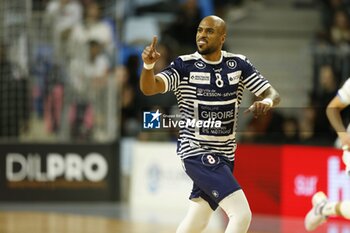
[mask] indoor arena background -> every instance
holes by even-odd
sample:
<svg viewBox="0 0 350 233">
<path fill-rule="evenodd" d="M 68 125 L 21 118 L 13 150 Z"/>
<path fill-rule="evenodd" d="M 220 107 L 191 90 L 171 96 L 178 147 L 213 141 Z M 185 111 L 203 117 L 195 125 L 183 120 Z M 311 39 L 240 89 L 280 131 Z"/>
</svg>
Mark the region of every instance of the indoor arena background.
<svg viewBox="0 0 350 233">
<path fill-rule="evenodd" d="M 216 14 L 225 19 L 228 27 L 225 50 L 247 56 L 257 68 L 281 94 L 282 103 L 263 118 L 255 119 L 248 115 L 240 114 L 237 136 L 238 140 L 235 174 L 247 196 L 253 213 L 250 233 L 304 233 L 303 218 L 311 207 L 311 196 L 318 191 L 324 191 L 331 200 L 350 199 L 350 178 L 345 175 L 340 150 L 336 148 L 336 136 L 326 119 L 325 107 L 350 73 L 350 40 L 342 40 L 329 32 L 342 29 L 345 34 L 350 34 L 350 3 L 343 0 L 137 0 L 0 0 L 0 233 L 44 232 L 71 233 L 95 232 L 106 233 L 156 233 L 175 232 L 177 225 L 186 213 L 191 182 L 185 174 L 177 157 L 174 130 L 144 130 L 145 114 L 155 110 L 167 115 L 177 114 L 175 98 L 170 94 L 152 97 L 143 97 L 138 87 L 139 74 L 142 66 L 141 51 L 157 34 L 159 42 L 157 48 L 162 55 L 154 70 L 159 71 L 178 55 L 195 51 L 195 34 L 199 20 L 206 15 Z M 315 232 L 320 233 L 350 233 L 350 222 L 332 218 Z M 219 209 L 214 215 L 206 232 L 223 232 L 227 220 Z M 248 107 L 254 98 L 246 92 L 242 107 Z M 345 121 L 349 120 L 349 111 L 344 112 Z"/>
</svg>

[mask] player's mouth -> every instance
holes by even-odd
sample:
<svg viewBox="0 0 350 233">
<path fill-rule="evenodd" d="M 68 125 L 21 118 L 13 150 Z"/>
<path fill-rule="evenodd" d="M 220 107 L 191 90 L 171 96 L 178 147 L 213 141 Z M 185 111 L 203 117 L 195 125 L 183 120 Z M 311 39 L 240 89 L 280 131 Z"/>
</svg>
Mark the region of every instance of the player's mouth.
<svg viewBox="0 0 350 233">
<path fill-rule="evenodd" d="M 207 41 L 203 39 L 199 39 L 197 42 L 198 45 L 201 46 L 207 44 Z"/>
</svg>

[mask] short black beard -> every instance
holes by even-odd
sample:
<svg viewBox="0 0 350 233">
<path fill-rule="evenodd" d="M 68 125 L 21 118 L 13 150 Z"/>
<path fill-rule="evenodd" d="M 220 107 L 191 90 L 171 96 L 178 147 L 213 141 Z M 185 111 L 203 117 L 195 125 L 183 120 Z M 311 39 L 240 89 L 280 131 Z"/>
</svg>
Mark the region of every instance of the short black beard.
<svg viewBox="0 0 350 233">
<path fill-rule="evenodd" d="M 198 53 L 202 55 L 207 55 L 212 53 L 216 51 L 215 50 L 214 48 L 207 48 L 207 49 L 200 51 L 198 48 Z"/>
</svg>

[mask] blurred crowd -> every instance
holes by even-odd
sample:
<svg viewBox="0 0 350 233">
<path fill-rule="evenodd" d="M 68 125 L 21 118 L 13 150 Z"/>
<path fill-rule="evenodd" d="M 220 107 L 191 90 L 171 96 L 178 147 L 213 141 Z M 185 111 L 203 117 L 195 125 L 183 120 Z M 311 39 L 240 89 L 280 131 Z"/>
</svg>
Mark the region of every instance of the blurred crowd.
<svg viewBox="0 0 350 233">
<path fill-rule="evenodd" d="M 273 111 L 268 114 L 266 118 L 254 119 L 247 125 L 247 128 L 243 134 L 243 141 L 252 142 L 285 143 L 293 144 L 334 145 L 336 138 L 336 134 L 330 125 L 325 113 L 326 107 L 341 86 L 350 75 L 350 1 L 346 0 L 323 0 L 314 2 L 311 7 L 315 7 L 320 11 L 321 28 L 316 32 L 311 44 L 313 63 L 313 83 L 312 88 L 308 93 L 308 105 L 304 108 L 295 109 L 296 115 L 290 116 L 278 111 Z M 342 112 L 344 120 L 348 123 L 350 119 L 349 108 Z"/>
<path fill-rule="evenodd" d="M 0 33 L 1 37 L 0 57 L 1 65 L 0 70 L 1 78 L 0 82 L 1 96 L 0 100 L 1 138 L 12 140 L 45 140 L 49 138 L 66 141 L 101 141 L 112 140 L 119 136 L 128 136 L 148 139 L 146 135 L 141 136 L 142 118 L 142 111 L 152 107 L 157 102 L 166 112 L 175 101 L 172 95 L 166 95 L 160 102 L 153 98 L 146 99 L 139 93 L 138 80 L 141 67 L 140 55 L 143 48 L 151 39 L 153 35 L 158 35 L 160 40 L 159 49 L 163 58 L 157 63 L 156 72 L 169 64 L 175 53 L 193 52 L 195 48 L 194 37 L 198 22 L 204 16 L 210 14 L 224 14 L 227 4 L 240 4 L 240 0 L 221 0 L 217 1 L 207 0 L 180 0 L 176 1 L 166 0 L 34 0 L 29 4 L 16 0 L 0 5 L 1 11 L 6 12 L 1 19 Z"/>
<path fill-rule="evenodd" d="M 2 6 L 3 11 L 7 10 L 8 18 L 17 17 L 16 12 L 23 10 L 22 22 L 15 26 L 9 23 L 6 16 L 3 21 L 2 35 L 3 51 L 1 60 L 5 61 L 1 68 L 1 90 L 2 88 L 0 115 L 2 124 L 1 128 L 8 128 L 7 134 L 2 134 L 2 139 L 15 140 L 31 133 L 29 140 L 45 140 L 47 136 L 54 136 L 53 139 L 84 141 L 96 140 L 103 141 L 114 137 L 108 130 L 108 104 L 112 90 L 109 85 L 115 83 L 113 71 L 116 48 L 113 22 L 104 17 L 100 1 L 53 0 L 47 1 L 33 0 L 31 14 L 26 15 L 28 5 L 22 9 L 15 3 Z M 14 36 L 4 33 L 12 30 L 27 41 L 19 56 L 29 58 L 26 64 L 27 69 L 18 68 L 18 61 L 8 56 L 13 49 L 19 46 Z M 12 123 L 5 119 L 9 112 L 19 112 L 12 107 L 21 104 L 26 117 L 22 117 L 18 114 L 11 114 Z M 22 80 L 22 87 L 25 91 L 21 91 L 23 99 L 19 99 L 15 96 L 17 92 L 12 86 L 16 80 Z M 39 125 L 32 122 L 33 118 L 38 119 Z M 20 73 L 20 79 L 13 74 Z M 115 100 L 118 96 L 112 96 Z M 19 125 L 15 130 L 15 125 Z"/>
<path fill-rule="evenodd" d="M 31 43 L 28 72 L 21 72 L 15 61 L 7 55 L 10 51 L 11 38 L 2 38 L 0 49 L 0 73 L 2 94 L 0 101 L 0 137 L 17 138 L 31 130 L 30 113 L 43 122 L 45 132 L 70 140 L 86 141 L 93 140 L 103 141 L 111 138 L 122 137 L 133 137 L 143 140 L 175 140 L 177 131 L 150 131 L 142 130 L 143 112 L 157 110 L 168 115 L 177 113 L 175 98 L 172 94 L 144 98 L 139 89 L 138 81 L 142 65 L 140 53 L 151 40 L 154 35 L 158 35 L 159 43 L 157 49 L 162 55 L 155 67 L 156 73 L 169 64 L 178 54 L 192 53 L 196 50 L 195 37 L 197 26 L 203 16 L 215 13 L 225 19 L 228 10 L 244 6 L 244 0 L 133 0 L 33 0 L 32 8 L 33 16 L 39 16 L 36 25 L 37 30 L 28 37 L 36 42 Z M 309 92 L 309 100 L 308 107 L 296 110 L 298 114 L 289 115 L 277 109 L 258 119 L 252 118 L 239 133 L 241 142 L 268 143 L 313 144 L 332 145 L 336 136 L 325 117 L 325 108 L 350 73 L 349 45 L 350 41 L 350 0 L 324 0 L 315 3 L 321 13 L 322 27 L 316 34 L 312 41 L 313 69 L 313 87 Z M 23 93 L 17 96 L 12 93 Z M 10 125 L 14 129 L 7 130 Z M 112 122 L 117 124 L 114 129 Z M 44 28 L 46 33 L 43 40 Z M 17 107 L 6 106 L 11 104 Z"/>
</svg>

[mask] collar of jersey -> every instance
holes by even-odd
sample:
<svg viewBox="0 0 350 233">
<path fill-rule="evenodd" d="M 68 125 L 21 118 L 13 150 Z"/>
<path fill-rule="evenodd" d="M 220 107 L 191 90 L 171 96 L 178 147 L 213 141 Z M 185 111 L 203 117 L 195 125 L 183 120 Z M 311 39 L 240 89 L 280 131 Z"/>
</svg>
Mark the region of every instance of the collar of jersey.
<svg viewBox="0 0 350 233">
<path fill-rule="evenodd" d="M 219 60 L 217 61 L 209 61 L 205 59 L 202 55 L 198 53 L 198 50 L 196 53 L 201 59 L 202 60 L 206 63 L 208 64 L 212 64 L 215 65 L 221 63 L 223 58 L 223 51 L 221 51 L 221 56 Z"/>
</svg>

